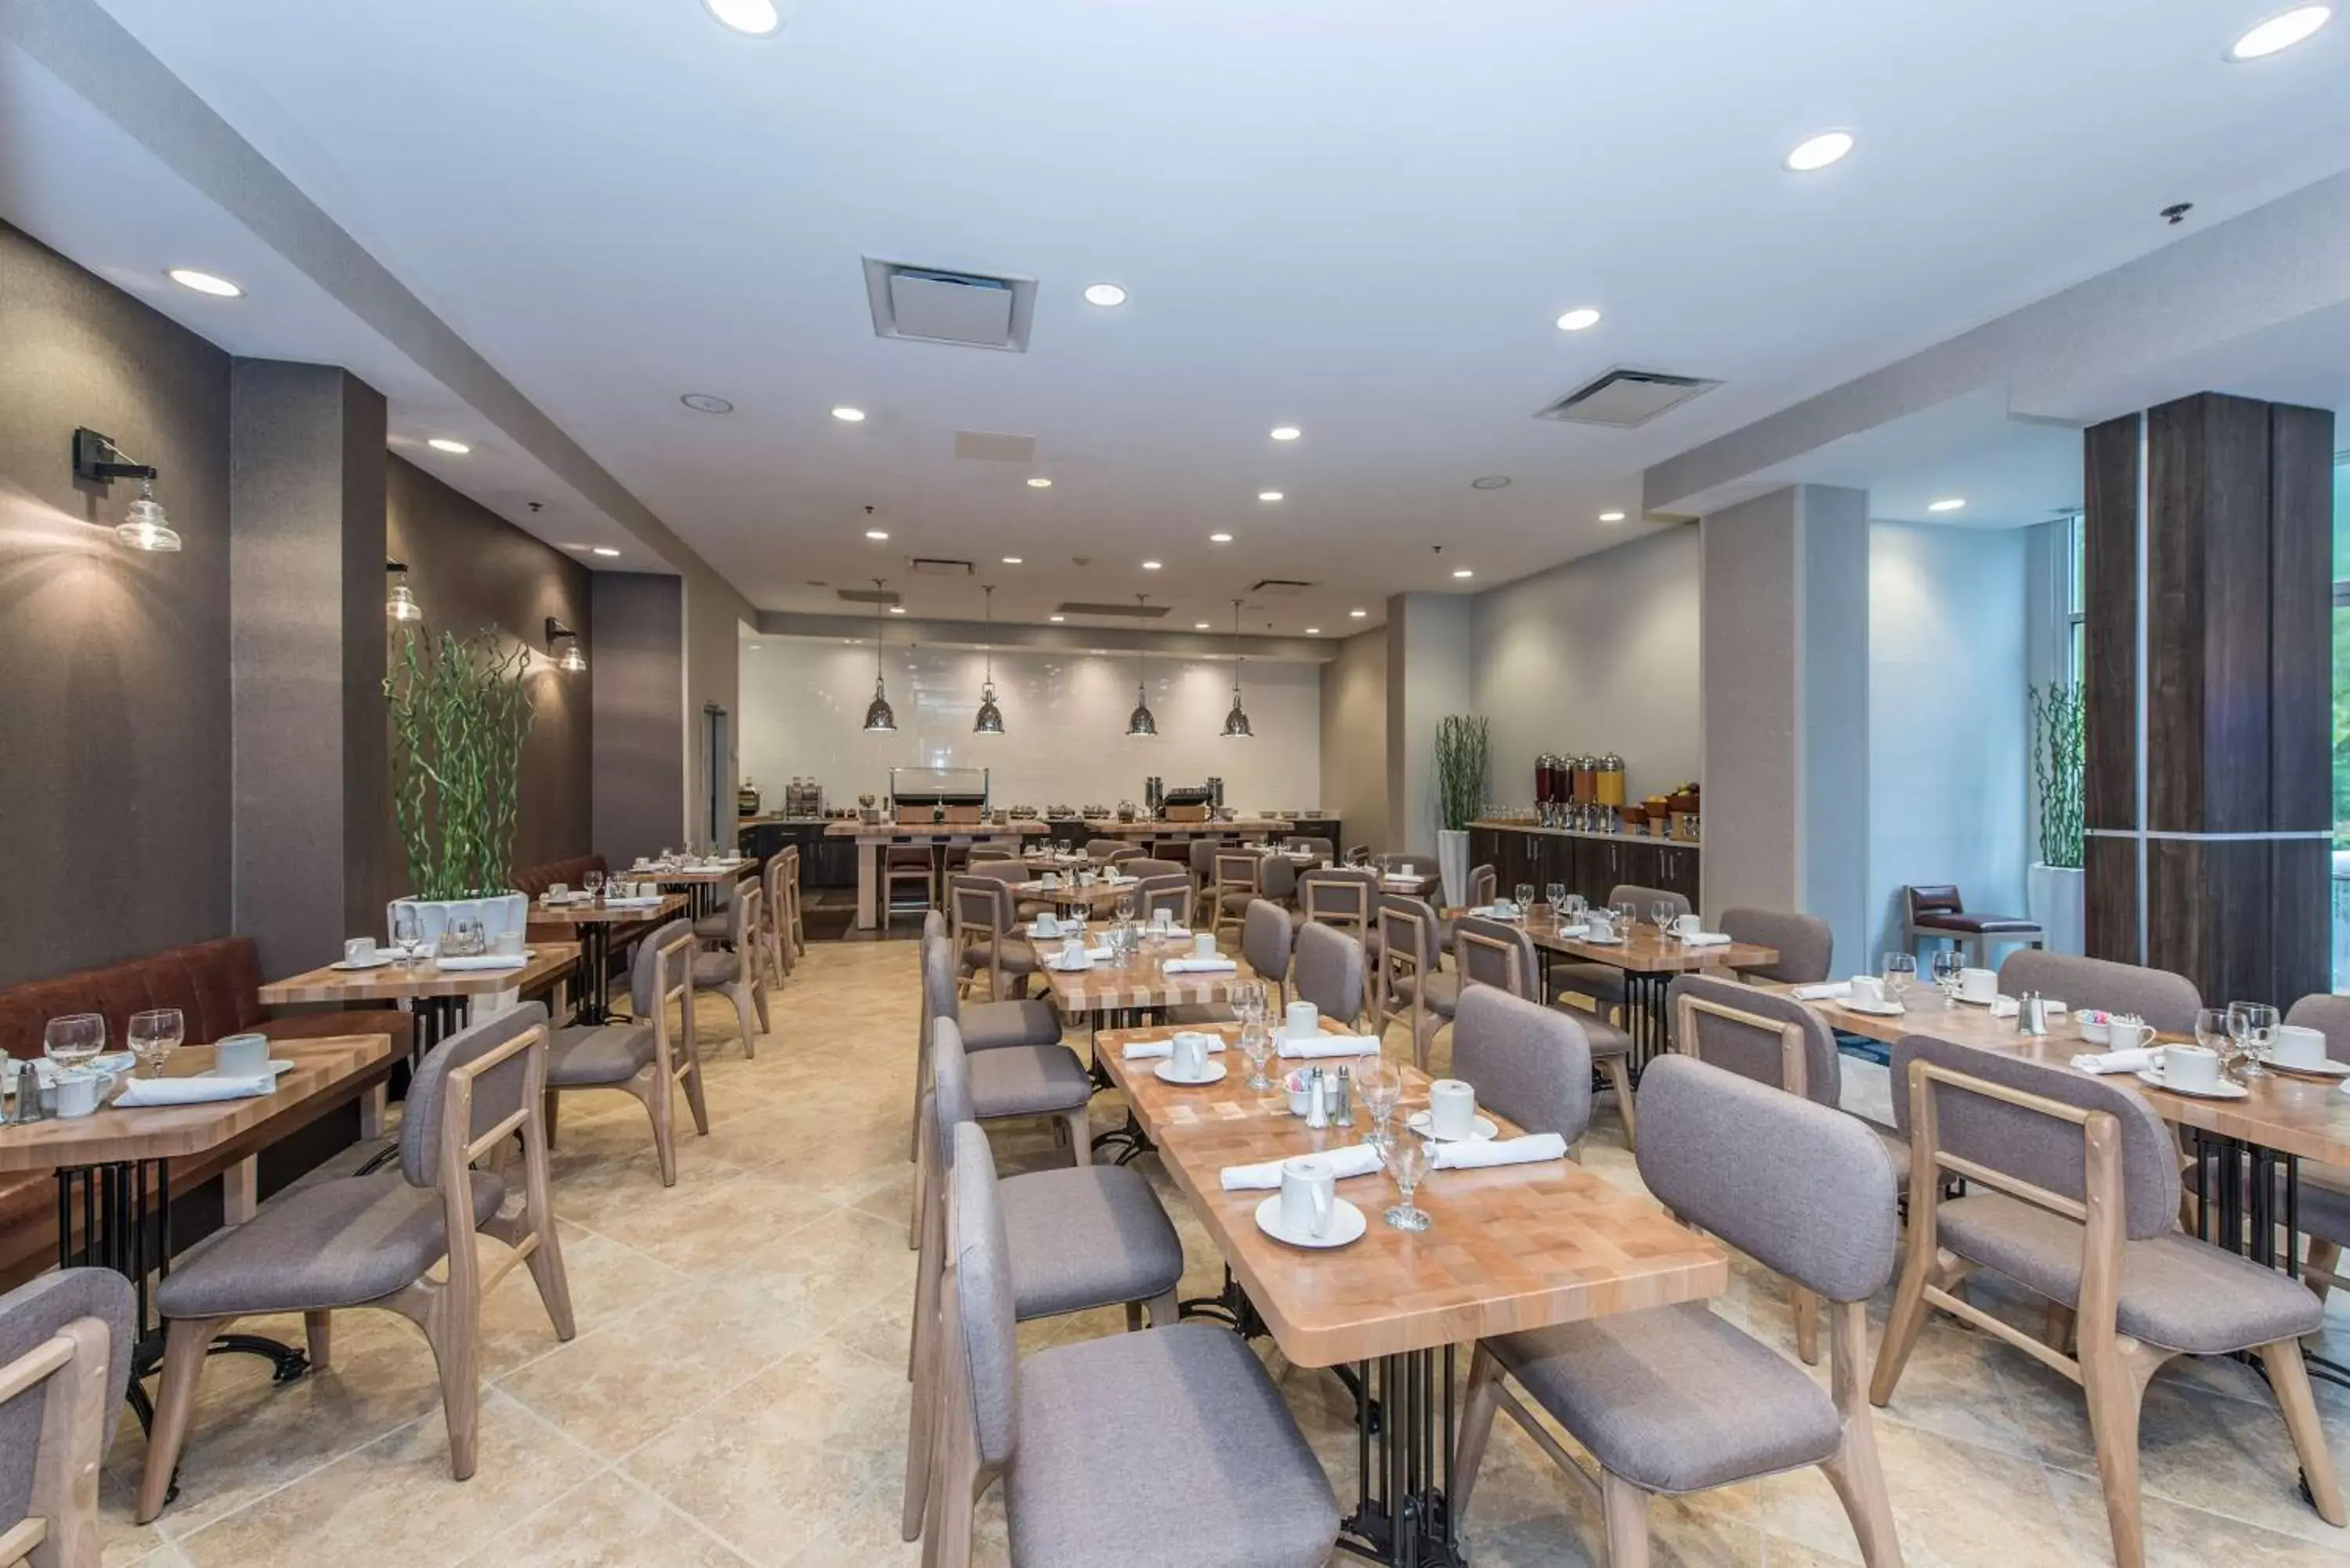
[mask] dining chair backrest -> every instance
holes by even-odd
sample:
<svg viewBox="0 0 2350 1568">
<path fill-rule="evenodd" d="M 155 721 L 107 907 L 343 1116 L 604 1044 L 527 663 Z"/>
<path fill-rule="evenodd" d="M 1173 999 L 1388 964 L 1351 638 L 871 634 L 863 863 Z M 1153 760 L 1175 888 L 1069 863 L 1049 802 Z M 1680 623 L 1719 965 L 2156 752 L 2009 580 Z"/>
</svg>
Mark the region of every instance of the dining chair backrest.
<svg viewBox="0 0 2350 1568">
<path fill-rule="evenodd" d="M 2325 1036 L 2328 1057 L 2335 1061 L 2350 1061 L 2350 997 L 2326 993 L 2314 993 L 2297 1000 L 2284 1016 L 2283 1023 L 2317 1030 Z"/>
<path fill-rule="evenodd" d="M 996 1177 L 985 1136 L 975 1124 L 965 1120 L 952 1129 L 953 1158 L 949 1242 L 954 1265 L 955 1314 L 964 1379 L 945 1378 L 942 1384 L 951 1389 L 960 1380 L 970 1399 L 979 1461 L 983 1467 L 1000 1469 L 1011 1463 L 1016 1446 L 1019 1378 L 1009 1245 L 996 1190 Z"/>
<path fill-rule="evenodd" d="M 1818 1013 L 1786 995 L 1699 974 L 1677 976 L 1667 992 L 1667 1011 L 1675 1051 L 1744 1077 L 1833 1107 L 1840 1102 L 1841 1059 L 1832 1030 Z"/>
<path fill-rule="evenodd" d="M 1990 1184 L 1994 1177 L 2022 1182 L 2076 1204 L 2085 1197 L 2084 1122 L 2099 1112 L 2116 1122 L 2127 1238 L 2148 1239 L 2177 1229 L 2181 1188 L 2177 1144 L 2151 1106 L 2136 1094 L 2100 1077 L 2046 1064 L 1912 1033 L 1894 1043 L 1890 1062 L 1897 1127 L 1923 1159 L 1926 1148 L 1914 1122 L 1918 1085 L 1924 1084 L 1935 1121 L 1932 1143 L 1937 1153 L 1968 1162 L 1970 1169 L 1945 1167 Z"/>
<path fill-rule="evenodd" d="M 1293 960 L 1293 928 L 1288 911 L 1266 899 L 1254 899 L 1247 906 L 1243 927 L 1243 955 L 1259 978 L 1277 988 L 1285 982 Z"/>
<path fill-rule="evenodd" d="M 1742 968 L 1739 972 L 1761 979 L 1794 983 L 1815 983 L 1828 979 L 1834 962 L 1834 933 L 1826 921 L 1805 912 L 1741 907 L 1724 909 L 1720 918 L 1720 929 L 1735 942 L 1772 948 L 1781 955 L 1774 963 Z"/>
<path fill-rule="evenodd" d="M 1296 936 L 1291 964 L 1292 992 L 1295 998 L 1314 1004 L 1322 1016 L 1344 1023 L 1354 1021 L 1361 1012 L 1365 981 L 1363 944 L 1330 926 L 1308 924 Z"/>
<path fill-rule="evenodd" d="M 753 944 L 758 937 L 764 914 L 764 895 L 759 886 L 753 882 L 736 885 L 729 923 L 730 939 L 739 966 L 745 974 L 749 972 Z"/>
<path fill-rule="evenodd" d="M 1262 875 L 1264 864 L 1262 857 L 1253 853 L 1220 851 L 1213 856 L 1214 885 L 1220 894 L 1235 891 L 1256 893 L 1263 889 Z"/>
<path fill-rule="evenodd" d="M 923 940 L 921 960 L 926 1023 L 942 1019 L 961 1023 L 956 981 L 956 959 L 951 940 L 942 934 L 934 939 L 926 934 Z"/>
<path fill-rule="evenodd" d="M 983 941 L 993 942 L 1009 931 L 1016 918 L 1011 885 L 1000 878 L 964 872 L 949 880 L 950 931 L 959 945 L 969 946 Z"/>
<path fill-rule="evenodd" d="M 1517 996 L 1533 997 L 1541 977 L 1534 947 L 1529 935 L 1518 925 L 1463 914 L 1453 924 L 1454 957 L 1463 993 L 1473 985 L 1493 985 Z"/>
<path fill-rule="evenodd" d="M 413 1187 L 431 1188 L 442 1184 L 445 1123 L 452 1111 L 452 1075 L 461 1075 L 528 1031 L 538 1028 L 543 1035 L 536 1055 L 544 1064 L 544 1031 L 548 1016 L 544 1002 L 526 1002 L 455 1033 L 430 1050 L 416 1068 L 406 1098 L 399 1147 L 402 1177 Z M 471 1077 L 469 1142 L 512 1117 L 535 1111 L 528 1094 L 533 1053 L 523 1051 Z"/>
<path fill-rule="evenodd" d="M 1495 867 L 1489 864 L 1473 867 L 1470 876 L 1467 903 L 1471 907 L 1491 907 L 1498 894 L 1498 877 Z"/>
<path fill-rule="evenodd" d="M 48 1556 L 36 1550 L 27 1561 L 66 1568 L 85 1568 L 100 1561 L 95 1480 L 123 1402 L 134 1357 L 136 1296 L 129 1279 L 110 1268 L 74 1267 L 46 1273 L 0 1296 L 0 1385 L 24 1380 L 16 1396 L 0 1401 L 0 1540 L 28 1519 L 40 1519 Z"/>
<path fill-rule="evenodd" d="M 1638 1094 L 1639 1134 L 1635 1159 L 1650 1193 L 1676 1215 L 1832 1302 L 1856 1303 L 1875 1296 L 1892 1277 L 1898 1241 L 1898 1181 L 1881 1138 L 1860 1120 L 1688 1057 L 1667 1055 L 1648 1064 Z"/>
<path fill-rule="evenodd" d="M 1405 895 L 1382 894 L 1378 904 L 1378 927 L 1383 952 L 1415 961 L 1419 973 L 1435 974 L 1440 963 L 1441 931 L 1432 908 L 1423 900 Z"/>
<path fill-rule="evenodd" d="M 2028 992 L 2064 1002 L 2070 1010 L 2095 1009 L 2138 1015 L 2159 1032 L 2191 1035 L 2201 1000 L 2192 981 L 2174 972 L 2098 959 L 2022 948 L 2011 953 L 1999 968 L 1999 987 L 2004 994 L 2019 997 Z"/>
<path fill-rule="evenodd" d="M 1373 871 L 1347 868 L 1309 870 L 1299 877 L 1297 887 L 1302 918 L 1307 921 L 1332 924 L 1352 930 L 1359 939 L 1368 935 L 1379 894 L 1379 876 Z"/>
<path fill-rule="evenodd" d="M 951 1019 L 933 1019 L 929 1048 L 936 1155 L 943 1165 L 951 1166 L 954 1157 L 952 1130 L 957 1124 L 976 1120 L 968 1060 L 959 1028 Z"/>
<path fill-rule="evenodd" d="M 1125 840 L 1109 838 L 1090 838 L 1085 844 L 1085 853 L 1095 861 L 1107 861 L 1131 846 Z"/>
<path fill-rule="evenodd" d="M 1024 862 L 1012 858 L 971 861 L 959 875 L 967 877 L 979 877 L 1010 886 L 1028 881 L 1032 874 Z"/>
<path fill-rule="evenodd" d="M 1453 1023 L 1451 1075 L 1472 1085 L 1478 1103 L 1515 1123 L 1526 1132 L 1555 1132 L 1572 1146 L 1586 1129 L 1591 1115 L 1592 1069 L 1588 1043 L 1581 1027 L 1565 1010 L 1546 1006 L 1492 986 L 1477 986 L 1461 994 Z"/>
<path fill-rule="evenodd" d="M 1129 841 L 1122 841 L 1118 846 L 1101 857 L 1105 864 L 1114 866 L 1150 857 L 1147 846 Z"/>
<path fill-rule="evenodd" d="M 1674 918 L 1692 912 L 1691 902 L 1686 895 L 1670 890 L 1636 884 L 1618 884 L 1611 888 L 1608 901 L 1611 906 L 1629 901 L 1635 905 L 1638 919 L 1648 921 L 1657 902 L 1669 903 Z"/>
<path fill-rule="evenodd" d="M 1290 836 L 1284 839 L 1282 845 L 1283 850 L 1305 854 L 1322 861 L 1334 860 L 1336 855 L 1336 846 L 1329 837 L 1309 836 Z"/>
<path fill-rule="evenodd" d="M 1211 836 L 1191 840 L 1186 853 L 1189 868 L 1197 884 L 1203 888 L 1212 884 L 1215 877 L 1215 859 L 1222 848 L 1221 841 Z"/>
<path fill-rule="evenodd" d="M 1179 927 L 1187 926 L 1194 896 L 1187 873 L 1171 874 L 1140 879 L 1134 888 L 1137 900 L 1137 918 L 1148 924 L 1160 908 L 1168 910 L 1171 923 Z"/>
<path fill-rule="evenodd" d="M 1174 877 L 1182 878 L 1189 884 L 1189 869 L 1183 863 L 1142 856 L 1128 857 L 1118 865 L 1118 875 L 1142 880 L 1149 880 Z"/>
<path fill-rule="evenodd" d="M 630 966 L 631 1015 L 641 1023 L 664 1015 L 669 999 L 684 988 L 690 1008 L 693 936 L 691 920 L 679 919 L 659 928 L 639 940 Z"/>
<path fill-rule="evenodd" d="M 1015 851 L 1011 846 L 996 843 L 977 843 L 971 846 L 967 863 L 974 866 L 987 863 L 1017 862 L 1018 857 Z"/>
</svg>

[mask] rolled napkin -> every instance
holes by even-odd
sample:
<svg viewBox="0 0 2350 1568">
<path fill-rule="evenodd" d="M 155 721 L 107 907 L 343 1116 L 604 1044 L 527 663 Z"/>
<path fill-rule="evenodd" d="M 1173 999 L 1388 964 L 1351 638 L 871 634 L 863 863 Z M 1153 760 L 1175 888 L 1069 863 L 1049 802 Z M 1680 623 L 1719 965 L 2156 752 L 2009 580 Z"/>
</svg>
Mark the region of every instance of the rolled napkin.
<svg viewBox="0 0 2350 1568">
<path fill-rule="evenodd" d="M 516 970 L 525 966 L 530 961 L 527 955 L 484 954 L 470 956 L 443 957 L 437 960 L 438 968 L 446 971 Z"/>
<path fill-rule="evenodd" d="M 128 1079 L 113 1103 L 117 1107 L 132 1108 L 193 1105 L 261 1096 L 273 1092 L 276 1081 L 274 1073 L 246 1077 L 203 1075 L 173 1078 Z"/>
<path fill-rule="evenodd" d="M 1848 1000 L 1851 995 L 1851 985 L 1849 981 L 1797 985 L 1788 993 L 1796 1001 L 1837 1000 Z"/>
<path fill-rule="evenodd" d="M 2080 1054 L 2071 1058 L 2071 1065 L 2077 1070 L 2095 1075 L 2143 1071 L 2154 1067 L 2160 1055 L 2160 1048 L 2136 1048 L 2101 1054 Z"/>
<path fill-rule="evenodd" d="M 1381 1168 L 1381 1157 L 1377 1149 L 1367 1144 L 1354 1144 L 1311 1154 L 1329 1166 L 1337 1179 L 1375 1173 Z M 1224 1190 L 1278 1189 L 1284 1159 L 1223 1168 L 1221 1173 L 1221 1185 Z"/>
<path fill-rule="evenodd" d="M 1128 1060 L 1172 1059 L 1172 1039 L 1164 1041 L 1133 1042 L 1124 1047 L 1123 1057 Z M 1221 1037 L 1211 1036 L 1211 1043 L 1208 1048 L 1211 1054 L 1218 1054 L 1226 1051 L 1226 1045 Z"/>
<path fill-rule="evenodd" d="M 1994 998 L 1989 1006 L 1989 1016 L 1995 1019 L 2018 1017 L 2020 1011 L 2020 999 L 2001 995 Z"/>
<path fill-rule="evenodd" d="M 1211 958 L 1189 957 L 1167 959 L 1162 965 L 1162 972 L 1175 974 L 1191 974 L 1236 972 L 1237 965 L 1236 961 L 1228 957 L 1218 956 Z"/>
<path fill-rule="evenodd" d="M 1143 928 L 1144 937 L 1154 940 L 1189 940 L 1194 933 L 1189 929 L 1181 926 L 1172 926 L 1162 929 L 1147 926 Z"/>
<path fill-rule="evenodd" d="M 629 896 L 606 898 L 603 903 L 607 909 L 650 908 L 657 906 L 664 900 L 660 894 L 648 896 Z"/>
<path fill-rule="evenodd" d="M 1701 931 L 1679 939 L 1685 946 L 1698 947 L 1730 944 L 1731 938 L 1726 933 Z"/>
<path fill-rule="evenodd" d="M 1376 1056 L 1380 1053 L 1380 1041 L 1375 1037 L 1318 1033 L 1315 1036 L 1300 1039 L 1282 1038 L 1278 1043 L 1278 1054 L 1283 1059 L 1311 1060 L 1344 1057 Z"/>
<path fill-rule="evenodd" d="M 1565 1159 L 1567 1150 L 1565 1139 L 1555 1133 L 1539 1133 L 1512 1138 L 1438 1143 L 1430 1163 L 1433 1168 L 1470 1168 Z"/>
</svg>

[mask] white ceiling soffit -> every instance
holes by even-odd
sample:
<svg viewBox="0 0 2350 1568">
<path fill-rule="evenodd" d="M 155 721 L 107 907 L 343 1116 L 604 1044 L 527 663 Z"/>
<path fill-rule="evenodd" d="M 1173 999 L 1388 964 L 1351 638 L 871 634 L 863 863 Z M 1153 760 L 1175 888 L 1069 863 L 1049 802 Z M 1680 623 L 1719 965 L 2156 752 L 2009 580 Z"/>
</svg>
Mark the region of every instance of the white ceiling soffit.
<svg viewBox="0 0 2350 1568">
<path fill-rule="evenodd" d="M 1021 624 L 892 616 L 879 622 L 880 634 L 890 646 L 994 648 L 1069 652 L 1111 651 L 1186 658 L 1268 659 L 1296 663 L 1326 663 L 1338 658 L 1347 639 L 1337 636 L 1307 638 L 1244 632 L 1236 639 L 1230 630 L 1186 631 L 1128 625 Z M 867 640 L 877 635 L 877 618 L 872 614 L 764 611 L 740 635 Z"/>
</svg>

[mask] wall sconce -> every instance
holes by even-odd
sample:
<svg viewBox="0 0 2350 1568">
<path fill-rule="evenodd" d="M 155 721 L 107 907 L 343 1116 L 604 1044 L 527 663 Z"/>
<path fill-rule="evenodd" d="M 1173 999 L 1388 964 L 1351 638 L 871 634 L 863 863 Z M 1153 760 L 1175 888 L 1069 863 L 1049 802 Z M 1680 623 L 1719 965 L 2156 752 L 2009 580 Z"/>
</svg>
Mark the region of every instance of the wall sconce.
<svg viewBox="0 0 2350 1568">
<path fill-rule="evenodd" d="M 547 649 L 556 669 L 580 673 L 588 669 L 588 663 L 580 648 L 577 633 L 556 618 L 550 617 L 546 621 Z"/>
<path fill-rule="evenodd" d="M 387 599 L 387 616 L 391 621 L 407 623 L 421 622 L 423 618 L 423 613 L 405 578 L 409 569 L 404 562 L 387 559 L 386 571 L 395 579 Z"/>
<path fill-rule="evenodd" d="M 73 469 L 77 478 L 107 484 L 116 478 L 139 478 L 142 483 L 142 495 L 130 506 L 128 515 L 114 530 L 118 541 L 125 546 L 152 553 L 176 553 L 182 549 L 182 539 L 170 524 L 161 504 L 153 496 L 154 467 L 132 462 L 111 438 L 87 428 L 77 428 L 72 436 Z"/>
</svg>

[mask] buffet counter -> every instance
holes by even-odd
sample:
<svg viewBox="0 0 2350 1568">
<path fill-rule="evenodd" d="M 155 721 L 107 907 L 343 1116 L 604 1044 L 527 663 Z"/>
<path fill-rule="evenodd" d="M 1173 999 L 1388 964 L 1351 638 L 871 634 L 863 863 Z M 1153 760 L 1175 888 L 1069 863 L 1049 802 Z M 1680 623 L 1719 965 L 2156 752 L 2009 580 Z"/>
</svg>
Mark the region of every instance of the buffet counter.
<svg viewBox="0 0 2350 1568">
<path fill-rule="evenodd" d="M 1606 902 L 1614 886 L 1630 884 L 1679 893 L 1700 905 L 1701 871 L 1699 843 L 1625 833 L 1544 827 L 1540 824 L 1480 820 L 1469 826 L 1471 866 L 1492 864 L 1495 868 L 1499 888 L 1505 898 L 1515 886 L 1530 883 L 1539 890 L 1555 882 L 1596 904 Z"/>
</svg>

